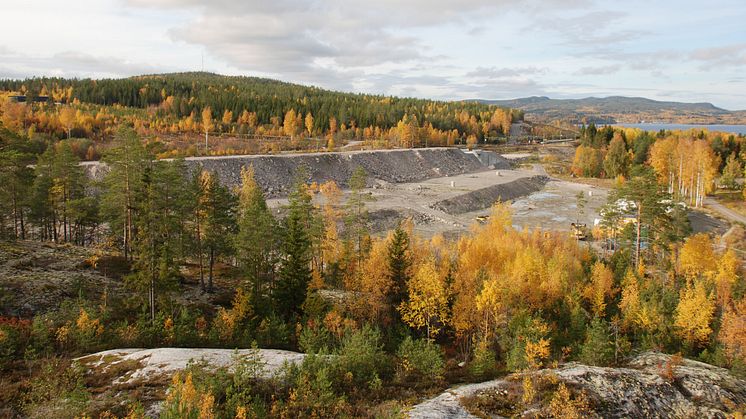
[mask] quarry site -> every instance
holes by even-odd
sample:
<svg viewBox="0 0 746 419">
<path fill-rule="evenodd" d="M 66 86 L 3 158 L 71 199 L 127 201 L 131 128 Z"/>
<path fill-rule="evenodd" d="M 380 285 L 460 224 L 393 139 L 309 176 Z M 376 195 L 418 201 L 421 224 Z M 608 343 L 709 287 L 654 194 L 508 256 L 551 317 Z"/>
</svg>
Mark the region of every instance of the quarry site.
<svg viewBox="0 0 746 419">
<path fill-rule="evenodd" d="M 453 238 L 467 230 L 476 223 L 485 221 L 495 201 L 512 202 L 514 227 L 523 228 L 540 228 L 570 232 L 572 222 L 592 226 L 599 218 L 598 210 L 607 202 L 608 186 L 576 182 L 550 175 L 539 160 L 543 156 L 551 155 L 563 160 L 574 150 L 571 146 L 554 145 L 535 147 L 530 150 L 506 151 L 471 150 L 452 148 L 437 148 L 266 155 L 256 156 L 196 157 L 185 160 L 192 169 L 199 167 L 217 173 L 222 181 L 232 186 L 239 185 L 241 167 L 253 166 L 257 182 L 264 189 L 268 204 L 280 217 L 287 202 L 287 194 L 299 169 L 303 167 L 309 184 L 335 181 L 345 193 L 349 193 L 348 181 L 357 166 L 364 168 L 368 177 L 366 195 L 372 232 L 384 232 L 394 228 L 402 219 L 412 218 L 417 234 L 428 237 L 438 234 Z M 702 212 L 691 212 L 690 217 L 695 231 L 727 230 L 725 223 Z M 88 167 L 93 177 L 100 176 L 100 163 Z M 578 210 L 577 197 L 581 191 L 585 197 L 584 210 Z M 323 197 L 317 193 L 313 199 L 316 204 L 323 204 Z"/>
<path fill-rule="evenodd" d="M 366 191 L 370 225 L 373 232 L 384 232 L 393 228 L 403 219 L 412 218 L 416 232 L 427 238 L 440 233 L 447 237 L 455 237 L 475 223 L 485 221 L 495 201 L 512 202 L 514 227 L 521 228 L 539 228 L 570 232 L 572 223 L 580 223 L 592 227 L 599 218 L 599 208 L 606 203 L 610 184 L 582 183 L 573 179 L 551 175 L 545 168 L 563 164 L 569 165 L 574 147 L 562 144 L 537 146 L 527 149 L 490 151 L 447 148 L 399 149 L 390 150 L 197 157 L 184 159 L 192 171 L 200 167 L 217 174 L 222 182 L 232 187 L 239 186 L 241 168 L 254 167 L 256 182 L 263 188 L 269 206 L 281 217 L 296 175 L 302 169 L 309 184 L 335 181 L 346 195 L 349 191 L 348 181 L 357 167 L 365 169 L 368 178 Z M 727 223 L 701 211 L 691 211 L 689 215 L 694 232 L 718 230 L 722 235 L 727 229 Z M 83 162 L 88 174 L 94 178 L 101 178 L 107 167 L 99 162 Z M 583 210 L 578 211 L 577 196 L 582 191 L 586 200 Z M 315 204 L 323 204 L 323 197 L 317 193 L 314 198 Z M 545 156 L 553 156 L 552 163 L 540 163 Z"/>
</svg>

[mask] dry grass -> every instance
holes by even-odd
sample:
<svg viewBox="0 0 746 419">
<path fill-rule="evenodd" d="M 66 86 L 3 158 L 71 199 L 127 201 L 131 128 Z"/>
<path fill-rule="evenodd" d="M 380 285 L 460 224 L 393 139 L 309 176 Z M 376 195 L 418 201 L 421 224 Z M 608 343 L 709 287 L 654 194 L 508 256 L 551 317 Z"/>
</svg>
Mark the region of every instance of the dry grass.
<svg viewBox="0 0 746 419">
<path fill-rule="evenodd" d="M 712 195 L 718 202 L 732 210 L 742 215 L 746 216 L 746 201 L 744 201 L 744 196 L 742 191 L 729 191 L 719 190 Z"/>
</svg>

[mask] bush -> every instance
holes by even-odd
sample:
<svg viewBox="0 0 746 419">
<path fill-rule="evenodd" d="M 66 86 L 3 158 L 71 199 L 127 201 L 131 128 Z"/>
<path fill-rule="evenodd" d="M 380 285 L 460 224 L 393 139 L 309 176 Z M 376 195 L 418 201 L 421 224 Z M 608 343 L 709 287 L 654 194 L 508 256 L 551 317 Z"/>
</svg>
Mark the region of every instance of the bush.
<svg viewBox="0 0 746 419">
<path fill-rule="evenodd" d="M 510 322 L 509 327 L 510 342 L 507 342 L 509 349 L 507 356 L 507 368 L 512 371 L 516 371 L 530 369 L 535 369 L 540 367 L 547 361 L 551 354 L 549 344 L 549 326 L 538 316 L 534 316 L 526 312 L 518 313 Z"/>
<path fill-rule="evenodd" d="M 274 314 L 272 314 L 261 321 L 257 330 L 257 341 L 260 347 L 265 348 L 290 349 L 290 341 L 291 334 L 290 329 L 286 322 L 280 317 Z"/>
<path fill-rule="evenodd" d="M 442 380 L 445 369 L 445 361 L 440 347 L 432 342 L 424 339 L 415 340 L 408 336 L 400 345 L 397 354 L 399 361 L 397 371 L 398 379 L 405 382 L 418 382 L 433 383 Z"/>
<path fill-rule="evenodd" d="M 340 396 L 334 391 L 332 373 L 333 367 L 328 358 L 314 355 L 310 355 L 305 358 L 301 367 L 290 373 L 294 376 L 292 389 L 286 403 L 276 401 L 272 407 L 272 416 L 279 417 L 335 417 L 342 416 L 348 406 L 344 398 Z"/>
<path fill-rule="evenodd" d="M 0 369 L 8 363 L 24 353 L 25 349 L 28 344 L 32 329 L 30 321 L 17 318 L 10 318 L 0 317 Z"/>
<path fill-rule="evenodd" d="M 335 363 L 335 368 L 338 375 L 336 382 L 343 386 L 350 383 L 355 384 L 357 388 L 369 387 L 370 383 L 379 380 L 383 376 L 390 365 L 381 343 L 380 331 L 365 325 L 362 329 L 355 331 L 349 331 L 343 338 Z"/>
<path fill-rule="evenodd" d="M 497 370 L 496 365 L 496 356 L 495 351 L 490 348 L 489 342 L 485 339 L 480 339 L 474 347 L 473 357 L 469 365 L 469 372 L 476 378 L 484 380 L 493 378 L 496 374 Z"/>
<path fill-rule="evenodd" d="M 78 364 L 58 359 L 51 359 L 44 361 L 38 374 L 30 380 L 31 384 L 22 403 L 25 416 L 33 418 L 68 418 L 79 417 L 85 410 L 90 400 L 90 395 L 85 388 L 83 370 Z"/>
<path fill-rule="evenodd" d="M 581 349 L 579 360 L 586 364 L 600 366 L 606 366 L 611 365 L 614 361 L 614 346 L 609 331 L 608 324 L 600 318 L 596 317 L 592 321 L 586 332 L 586 337 Z"/>
<path fill-rule="evenodd" d="M 168 396 L 163 405 L 163 410 L 160 416 L 163 419 L 196 419 L 208 417 L 214 417 L 215 397 L 208 391 L 203 391 L 195 387 L 192 372 L 187 372 L 182 380 L 182 373 L 176 373 L 173 378 L 173 382 L 168 391 Z"/>
<path fill-rule="evenodd" d="M 237 414 L 241 407 L 250 406 L 252 413 L 258 417 L 262 417 L 267 416 L 267 406 L 265 402 L 265 397 L 269 395 L 275 396 L 277 392 L 270 388 L 271 381 L 264 378 L 266 370 L 266 364 L 262 359 L 255 344 L 248 355 L 241 357 L 234 355 L 234 371 L 225 391 L 225 407 L 227 411 L 232 413 Z"/>
<path fill-rule="evenodd" d="M 298 341 L 299 349 L 303 352 L 308 354 L 313 353 L 329 353 L 334 346 L 335 338 L 325 326 L 309 322 L 301 331 Z"/>
</svg>

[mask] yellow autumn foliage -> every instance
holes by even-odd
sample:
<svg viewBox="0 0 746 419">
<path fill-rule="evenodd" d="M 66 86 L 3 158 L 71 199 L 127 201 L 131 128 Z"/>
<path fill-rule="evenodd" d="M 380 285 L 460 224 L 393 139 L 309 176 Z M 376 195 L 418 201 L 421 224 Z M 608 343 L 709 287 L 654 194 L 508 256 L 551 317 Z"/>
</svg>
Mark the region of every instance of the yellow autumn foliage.
<svg viewBox="0 0 746 419">
<path fill-rule="evenodd" d="M 706 285 L 703 280 L 697 280 L 689 284 L 681 291 L 679 303 L 676 309 L 676 315 L 674 324 L 680 337 L 691 344 L 705 344 L 709 339 L 709 335 L 713 332 L 710 326 L 715 310 L 715 301 L 707 290 Z"/>
<path fill-rule="evenodd" d="M 437 334 L 442 326 L 448 324 L 450 319 L 448 307 L 449 291 L 442 276 L 438 272 L 434 260 L 430 259 L 420 266 L 408 283 L 409 299 L 401 304 L 399 308 L 403 321 L 411 327 L 416 328 L 426 328 L 428 339 Z"/>
</svg>

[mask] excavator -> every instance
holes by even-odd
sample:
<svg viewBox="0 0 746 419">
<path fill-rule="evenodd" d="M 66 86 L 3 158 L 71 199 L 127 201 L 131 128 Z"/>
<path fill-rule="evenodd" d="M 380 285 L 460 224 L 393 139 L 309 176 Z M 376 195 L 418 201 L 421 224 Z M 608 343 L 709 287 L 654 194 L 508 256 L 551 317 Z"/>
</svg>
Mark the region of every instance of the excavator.
<svg viewBox="0 0 746 419">
<path fill-rule="evenodd" d="M 587 239 L 587 227 L 585 223 L 571 223 L 571 233 L 573 237 L 577 240 L 581 240 L 583 241 Z"/>
</svg>

